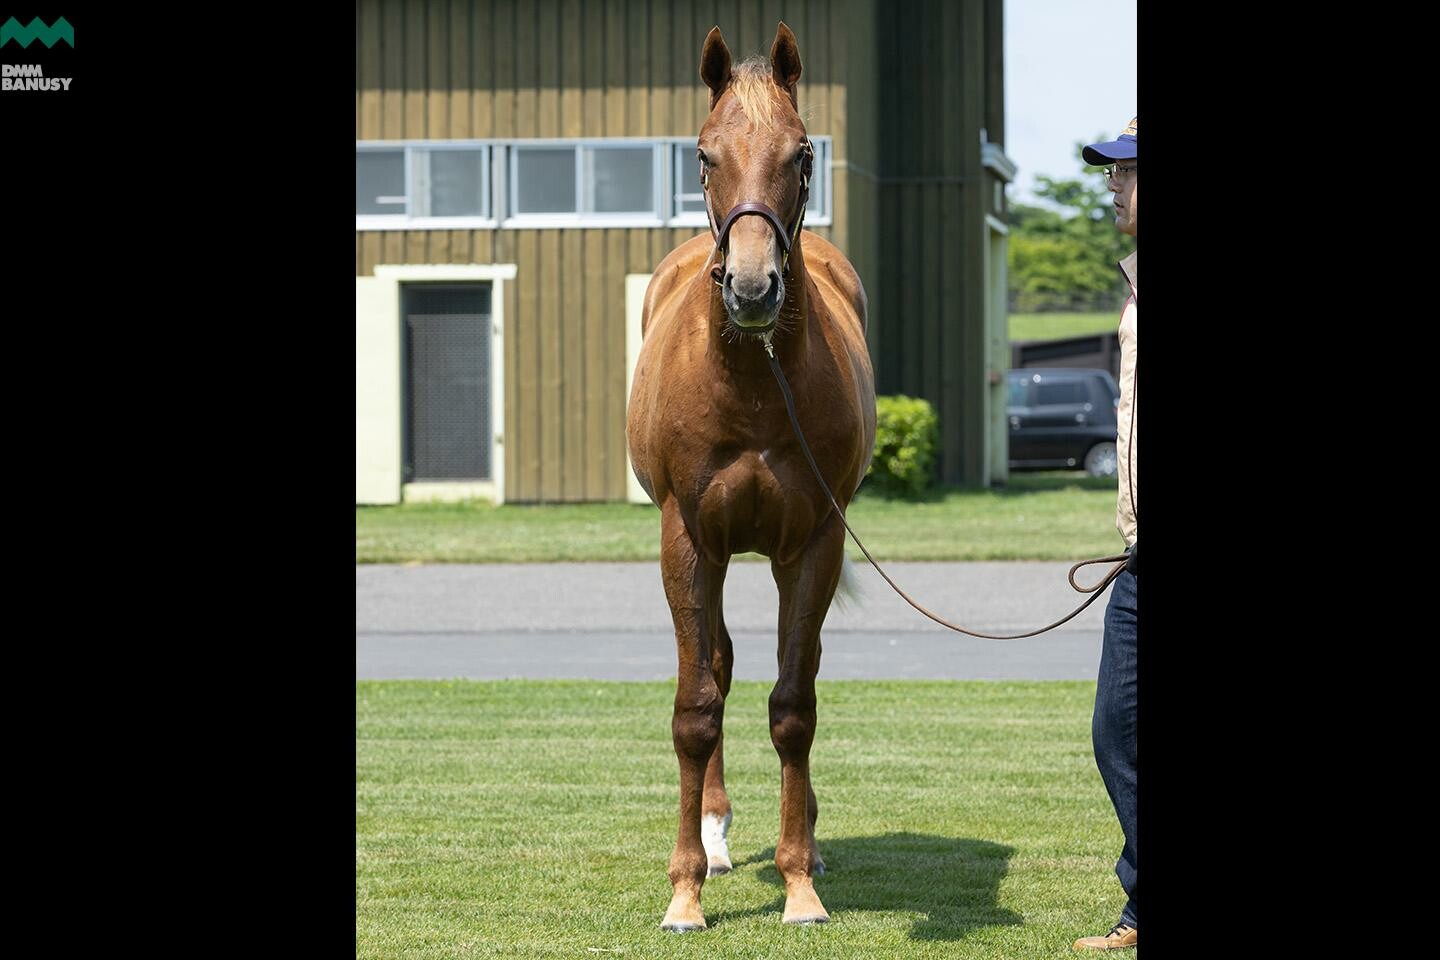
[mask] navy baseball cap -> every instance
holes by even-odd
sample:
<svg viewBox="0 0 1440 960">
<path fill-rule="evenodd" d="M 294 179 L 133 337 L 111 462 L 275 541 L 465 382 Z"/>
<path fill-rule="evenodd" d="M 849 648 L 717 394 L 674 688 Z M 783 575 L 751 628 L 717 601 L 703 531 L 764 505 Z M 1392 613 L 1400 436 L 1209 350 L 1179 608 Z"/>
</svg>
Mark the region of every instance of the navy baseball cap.
<svg viewBox="0 0 1440 960">
<path fill-rule="evenodd" d="M 1133 159 L 1137 157 L 1137 127 L 1138 117 L 1132 119 L 1117 140 L 1089 145 L 1083 149 L 1082 155 L 1086 163 L 1093 166 L 1101 166 L 1117 160 Z"/>
</svg>

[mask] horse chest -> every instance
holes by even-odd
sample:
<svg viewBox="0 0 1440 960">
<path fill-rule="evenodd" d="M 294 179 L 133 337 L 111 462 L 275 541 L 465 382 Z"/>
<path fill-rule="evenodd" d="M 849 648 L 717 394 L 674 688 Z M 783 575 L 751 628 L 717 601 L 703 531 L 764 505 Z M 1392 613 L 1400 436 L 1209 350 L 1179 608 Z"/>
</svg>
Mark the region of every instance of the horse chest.
<svg viewBox="0 0 1440 960">
<path fill-rule="evenodd" d="M 714 464 L 708 477 L 697 477 L 688 513 L 692 514 L 699 548 L 718 563 L 735 553 L 754 552 L 785 560 L 806 543 L 824 513 L 809 486 L 798 481 L 788 464 L 776 460 L 769 450 L 745 451 Z"/>
</svg>

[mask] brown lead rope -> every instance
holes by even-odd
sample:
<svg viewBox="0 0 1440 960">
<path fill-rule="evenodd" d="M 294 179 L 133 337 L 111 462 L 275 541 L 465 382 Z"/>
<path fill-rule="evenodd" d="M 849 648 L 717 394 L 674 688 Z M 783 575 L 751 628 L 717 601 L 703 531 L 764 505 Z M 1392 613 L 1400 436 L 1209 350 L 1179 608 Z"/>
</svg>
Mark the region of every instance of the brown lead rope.
<svg viewBox="0 0 1440 960">
<path fill-rule="evenodd" d="M 1083 561 L 1072 566 L 1068 574 L 1069 584 L 1078 592 L 1092 595 L 1071 613 L 1062 619 L 1032 632 L 1009 636 L 988 635 L 968 630 L 940 617 L 916 602 L 898 586 L 878 564 L 849 525 L 817 466 L 799 425 L 791 392 L 781 370 L 768 337 L 763 342 L 772 370 L 781 388 L 792 426 L 813 472 L 830 501 L 845 528 L 867 559 L 897 594 L 918 611 L 932 620 L 946 627 L 973 637 L 995 640 L 1014 640 L 1038 635 L 1060 626 L 1076 616 L 1092 603 L 1126 567 L 1129 557 L 1124 554 Z M 1081 566 L 1115 561 L 1115 565 L 1096 586 L 1085 588 L 1075 582 L 1075 573 Z"/>
</svg>

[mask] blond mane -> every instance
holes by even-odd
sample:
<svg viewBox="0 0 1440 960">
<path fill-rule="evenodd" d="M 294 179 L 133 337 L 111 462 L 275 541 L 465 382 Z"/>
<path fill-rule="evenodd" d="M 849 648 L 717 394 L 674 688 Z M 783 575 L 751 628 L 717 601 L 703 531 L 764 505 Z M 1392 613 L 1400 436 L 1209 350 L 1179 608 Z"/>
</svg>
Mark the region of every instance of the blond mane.
<svg viewBox="0 0 1440 960">
<path fill-rule="evenodd" d="M 767 58 L 756 55 L 739 64 L 733 71 L 731 89 L 745 113 L 754 125 L 762 129 L 771 129 L 774 121 L 774 109 L 778 88 L 772 79 L 772 66 Z"/>
</svg>

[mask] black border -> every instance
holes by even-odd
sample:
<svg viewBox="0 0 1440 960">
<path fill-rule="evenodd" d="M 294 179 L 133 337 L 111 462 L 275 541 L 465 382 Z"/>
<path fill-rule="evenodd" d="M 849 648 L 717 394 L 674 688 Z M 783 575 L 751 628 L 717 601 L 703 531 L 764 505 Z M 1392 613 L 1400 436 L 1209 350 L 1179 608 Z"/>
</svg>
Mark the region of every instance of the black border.
<svg viewBox="0 0 1440 960">
<path fill-rule="evenodd" d="M 334 629 L 334 610 L 353 592 L 352 505 L 336 494 L 330 465 L 343 472 L 353 451 L 341 424 L 353 384 L 333 282 L 349 223 L 347 185 L 318 175 L 308 202 L 316 231 L 255 231 L 214 198 L 288 196 L 294 170 L 236 146 L 249 132 L 299 147 L 316 171 L 331 170 L 330 148 L 353 149 L 354 126 L 336 98 L 353 63 L 343 21 L 302 18 L 306 36 L 255 39 L 269 25 L 296 22 L 280 11 L 223 13 L 197 36 L 184 19 L 124 7 L 92 13 L 68 6 L 12 15 L 65 16 L 77 28 L 75 86 L 33 111 L 6 101 L 6 122 L 24 151 L 8 176 L 10 220 L 26 231 L 6 270 L 30 281 L 7 292 L 15 367 L 30 367 L 66 333 L 54 317 L 82 315 L 108 403 L 140 405 L 157 435 L 209 417 L 204 440 L 194 444 L 194 475 L 248 480 L 201 482 L 190 497 L 171 496 L 130 436 L 104 449 L 104 407 L 86 421 L 86 451 L 135 484 L 123 514 L 154 543 L 155 557 L 122 564 L 124 610 L 138 612 L 147 651 L 169 641 L 183 644 L 183 673 L 208 703 L 183 725 L 230 728 L 236 753 L 217 764 L 222 777 L 246 770 L 264 789 L 216 812 L 198 775 L 185 798 L 209 823 L 204 837 L 261 875 L 250 895 L 316 875 L 303 894 L 316 936 L 331 944 L 353 918 L 353 824 L 335 810 L 353 804 L 353 684 L 334 670 L 345 641 Z M 1265 124 L 1265 107 L 1249 87 L 1262 59 L 1225 16 L 1201 23 L 1184 12 L 1148 8 L 1139 21 L 1139 104 L 1114 103 L 1117 126 L 1134 114 L 1145 119 L 1147 238 L 1147 253 L 1145 409 L 1136 426 L 1143 457 L 1147 581 L 1140 604 L 1141 835 L 1147 876 L 1142 920 L 1149 949 L 1180 957 L 1190 945 L 1252 947 L 1262 931 L 1253 926 L 1260 835 L 1251 801 L 1264 790 L 1254 717 L 1274 694 L 1255 684 L 1253 658 L 1281 639 L 1248 626 L 1257 545 L 1267 534 L 1266 496 L 1243 464 L 1217 465 L 1212 452 L 1239 450 L 1234 434 L 1266 429 L 1257 412 L 1239 413 L 1264 371 L 1250 354 L 1252 338 L 1278 320 L 1246 291 L 1269 225 L 1256 186 L 1225 172 L 1232 161 L 1266 167 L 1260 148 L 1235 145 Z M 112 296 L 133 286 L 133 260 L 155 256 L 155 231 L 190 300 L 156 313 L 156 339 L 180 357 L 156 364 L 148 342 L 130 355 L 112 352 L 135 319 Z M 124 149 L 154 132 L 185 141 L 206 158 L 202 169 L 156 177 L 152 157 Z M 181 199 L 138 226 L 113 226 L 136 213 L 125 191 L 157 183 Z M 201 300 L 207 284 L 248 274 L 233 304 Z M 251 856 L 244 834 L 249 830 L 284 848 L 282 857 Z M 182 74 L 202 88 L 206 110 L 172 85 Z M 1062 130 L 1067 141 L 1095 131 Z"/>
</svg>

